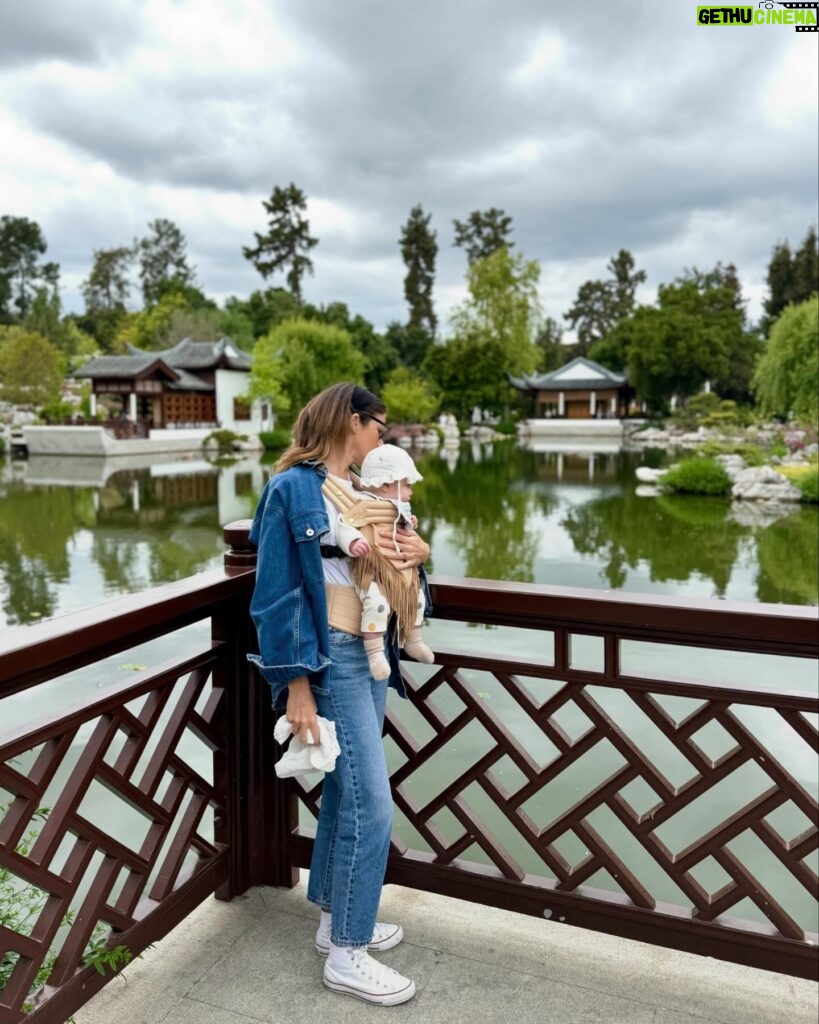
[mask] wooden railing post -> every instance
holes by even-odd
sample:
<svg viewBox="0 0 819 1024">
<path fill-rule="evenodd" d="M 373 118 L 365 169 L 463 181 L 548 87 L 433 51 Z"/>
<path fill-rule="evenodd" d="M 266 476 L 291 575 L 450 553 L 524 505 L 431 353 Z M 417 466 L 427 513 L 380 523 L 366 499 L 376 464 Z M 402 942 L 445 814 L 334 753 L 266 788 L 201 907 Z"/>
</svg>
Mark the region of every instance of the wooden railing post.
<svg viewBox="0 0 819 1024">
<path fill-rule="evenodd" d="M 216 894 L 220 899 L 231 899 L 254 885 L 294 886 L 298 879 L 298 869 L 293 867 L 288 847 L 288 838 L 297 823 L 297 799 L 293 788 L 278 781 L 273 770 L 277 752 L 273 738 L 274 714 L 270 704 L 269 689 L 247 659 L 247 654 L 257 651 L 256 637 L 249 611 L 252 588 L 249 584 L 242 598 L 221 609 L 213 618 L 213 639 L 224 643 L 228 649 L 225 664 L 225 724 L 227 743 L 226 763 L 218 773 L 226 798 L 226 819 L 217 823 L 216 838 L 230 849 L 228 881 Z M 226 572 L 234 576 L 254 570 L 256 563 L 256 549 L 248 540 L 250 520 L 240 520 L 227 525 L 223 530 L 227 549 L 224 558 Z"/>
</svg>

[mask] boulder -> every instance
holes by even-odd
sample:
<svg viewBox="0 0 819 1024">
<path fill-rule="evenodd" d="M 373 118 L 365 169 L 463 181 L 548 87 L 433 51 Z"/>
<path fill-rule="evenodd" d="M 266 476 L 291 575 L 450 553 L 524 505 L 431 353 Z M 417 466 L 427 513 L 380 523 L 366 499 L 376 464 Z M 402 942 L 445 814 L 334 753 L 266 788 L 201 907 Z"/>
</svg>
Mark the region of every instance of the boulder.
<svg viewBox="0 0 819 1024">
<path fill-rule="evenodd" d="M 771 466 L 766 465 L 759 467 L 751 467 L 741 471 L 736 477 L 732 489 L 732 498 L 739 500 L 751 501 L 799 502 L 801 498 L 801 492 L 783 476 L 775 471 Z"/>
<path fill-rule="evenodd" d="M 739 454 L 730 453 L 728 454 L 720 454 L 715 457 L 715 461 L 719 462 L 725 468 L 726 472 L 731 480 L 735 481 L 740 473 L 747 468 L 745 460 Z"/>
<path fill-rule="evenodd" d="M 662 475 L 667 471 L 665 468 L 661 469 L 652 468 L 644 466 L 639 466 L 636 470 L 636 477 L 639 482 L 646 484 L 656 484 Z"/>
</svg>

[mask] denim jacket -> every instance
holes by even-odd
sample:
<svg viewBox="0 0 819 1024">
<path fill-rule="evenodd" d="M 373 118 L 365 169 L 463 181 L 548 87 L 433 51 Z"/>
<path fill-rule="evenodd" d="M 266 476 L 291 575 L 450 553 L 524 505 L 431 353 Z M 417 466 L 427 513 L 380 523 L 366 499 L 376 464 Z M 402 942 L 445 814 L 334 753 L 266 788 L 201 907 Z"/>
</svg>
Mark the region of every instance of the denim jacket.
<svg viewBox="0 0 819 1024">
<path fill-rule="evenodd" d="M 327 471 L 323 465 L 299 464 L 271 477 L 266 485 L 255 514 L 249 538 L 258 548 L 256 579 L 250 610 L 256 627 L 260 655 L 248 655 L 270 686 L 274 705 L 286 700 L 285 688 L 289 680 L 306 675 L 314 686 L 319 682 L 317 678 L 331 662 L 324 576 L 318 539 L 331 528 L 321 490 Z M 398 665 L 398 631 L 393 627 L 390 633 L 389 655 L 391 671 L 389 682 L 401 696 L 406 696 Z M 426 614 L 432 613 L 425 571 L 420 567 L 421 581 L 427 603 Z"/>
</svg>

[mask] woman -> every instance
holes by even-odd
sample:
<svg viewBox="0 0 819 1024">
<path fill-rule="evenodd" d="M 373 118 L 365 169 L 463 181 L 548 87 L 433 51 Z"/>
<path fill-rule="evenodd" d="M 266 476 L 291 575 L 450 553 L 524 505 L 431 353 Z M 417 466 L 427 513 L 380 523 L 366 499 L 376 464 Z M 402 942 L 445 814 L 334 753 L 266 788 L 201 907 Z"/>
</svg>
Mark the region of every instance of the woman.
<svg viewBox="0 0 819 1024">
<path fill-rule="evenodd" d="M 356 599 L 348 562 L 336 545 L 331 526 L 336 510 L 321 490 L 328 473 L 341 486 L 352 491 L 351 465 L 358 465 L 368 452 L 380 444 L 386 428 L 384 403 L 366 389 L 347 383 L 332 386 L 313 398 L 296 418 L 292 445 L 282 454 L 262 495 L 249 537 L 258 547 L 258 567 L 251 611 L 258 633 L 260 656 L 254 659 L 271 689 L 274 704 L 285 702 L 291 729 L 304 742 L 318 737 L 317 715 L 334 721 L 341 751 L 334 771 L 325 776 L 310 872 L 308 899 L 322 908 L 315 949 L 326 957 L 324 982 L 329 988 L 383 1005 L 401 1004 L 414 996 L 415 983 L 371 957 L 368 951 L 382 951 L 398 944 L 404 936 L 400 926 L 375 922 L 390 841 L 393 806 L 381 737 L 388 683 L 405 696 L 397 659 L 397 635 L 386 638 L 391 670 L 389 679 L 375 680 L 370 674 L 362 637 L 339 627 L 338 607 Z M 398 530 L 399 550 L 391 554 L 399 568 L 419 568 L 429 555 L 429 547 L 418 535 Z"/>
</svg>

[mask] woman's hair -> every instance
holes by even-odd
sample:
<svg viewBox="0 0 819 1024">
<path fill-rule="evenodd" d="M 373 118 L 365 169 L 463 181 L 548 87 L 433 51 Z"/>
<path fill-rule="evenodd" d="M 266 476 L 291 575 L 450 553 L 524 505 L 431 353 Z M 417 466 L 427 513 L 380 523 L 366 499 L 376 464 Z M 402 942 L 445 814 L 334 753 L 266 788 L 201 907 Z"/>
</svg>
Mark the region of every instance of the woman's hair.
<svg viewBox="0 0 819 1024">
<path fill-rule="evenodd" d="M 350 415 L 357 412 L 364 423 L 374 417 L 384 416 L 386 409 L 385 405 L 376 395 L 364 388 L 351 383 L 340 383 L 327 388 L 312 398 L 300 412 L 294 426 L 292 443 L 282 454 L 274 466 L 274 473 L 280 473 L 296 464 L 308 461 L 324 463 L 333 451 L 343 447 L 346 443 L 350 432 Z"/>
</svg>

